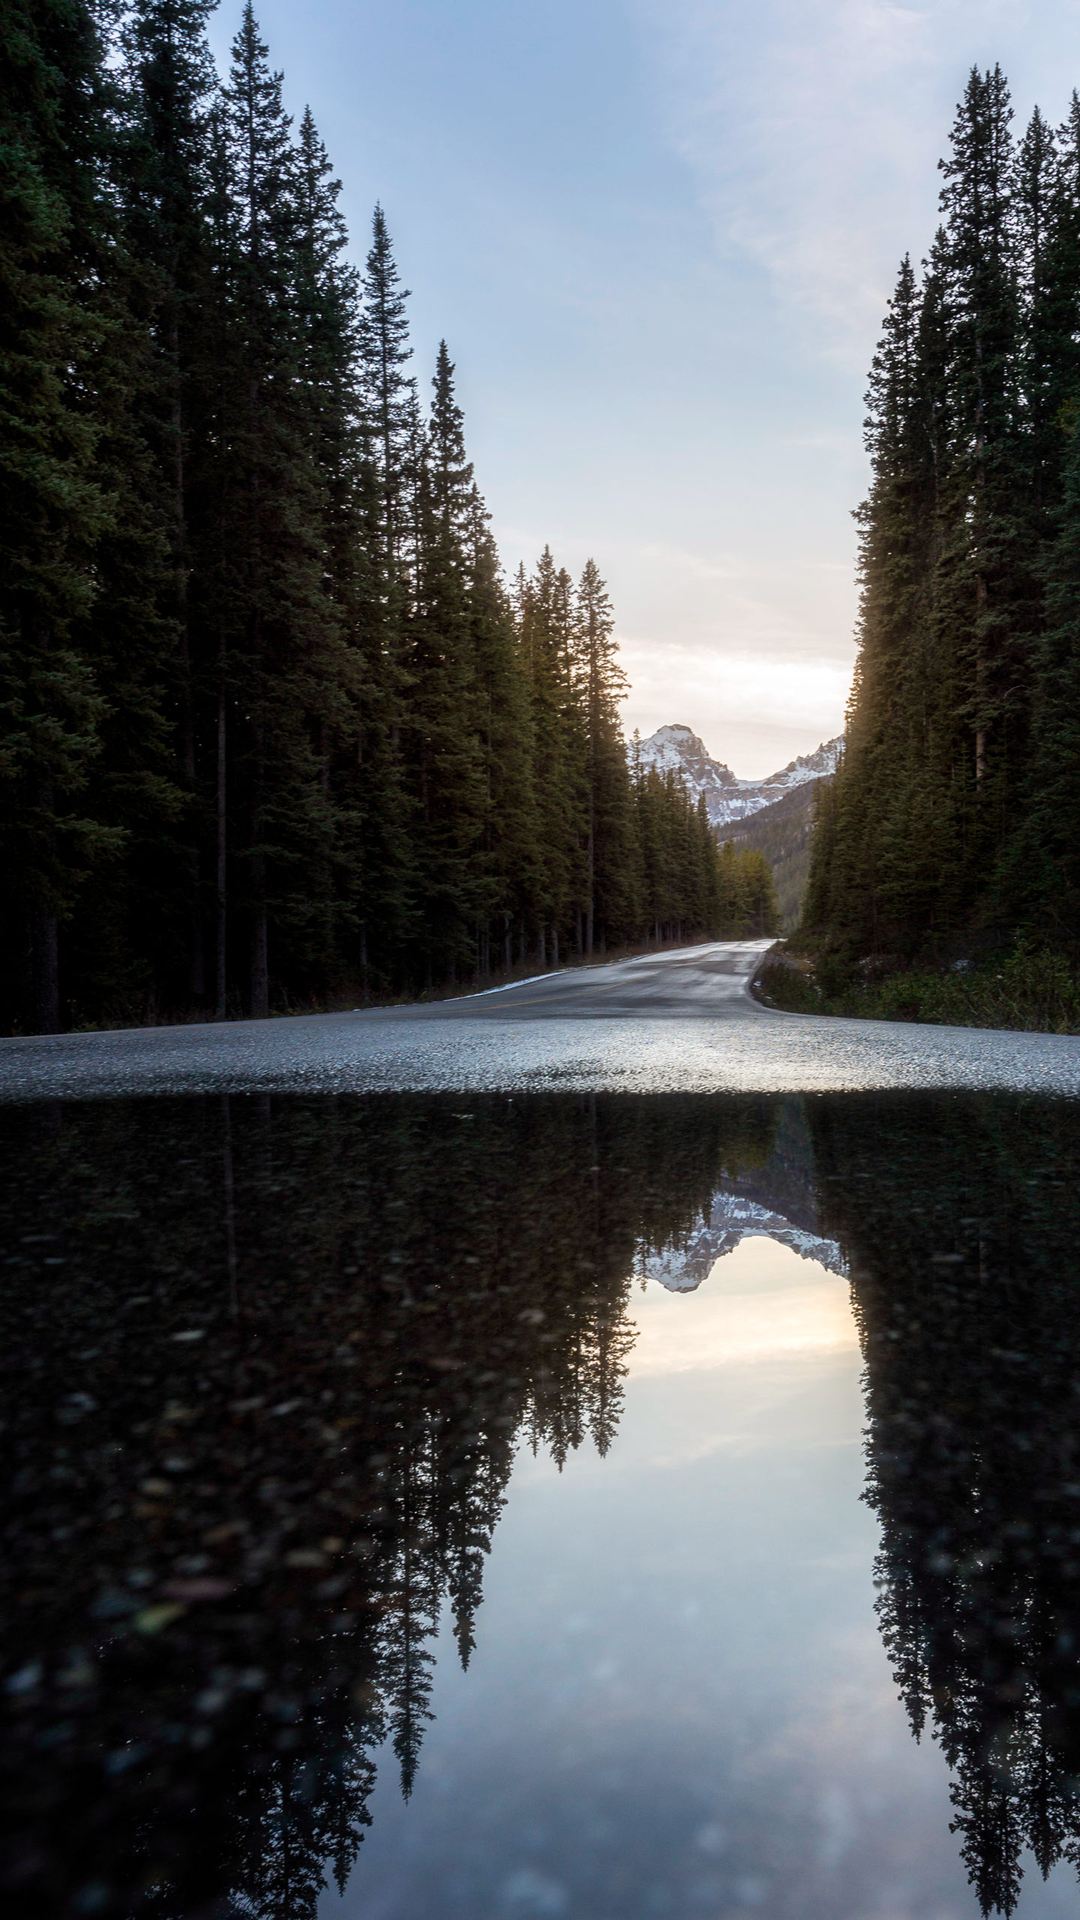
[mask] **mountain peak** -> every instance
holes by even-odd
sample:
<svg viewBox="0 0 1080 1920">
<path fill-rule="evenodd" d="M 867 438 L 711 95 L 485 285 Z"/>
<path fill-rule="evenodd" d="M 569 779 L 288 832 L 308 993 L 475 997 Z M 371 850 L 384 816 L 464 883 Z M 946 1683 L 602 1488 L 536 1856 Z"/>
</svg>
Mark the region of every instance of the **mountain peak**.
<svg viewBox="0 0 1080 1920">
<path fill-rule="evenodd" d="M 709 756 L 700 737 L 682 722 L 663 726 L 631 749 L 631 761 L 644 771 L 652 767 L 662 774 L 673 772 L 680 776 L 695 797 L 704 793 L 709 817 L 714 827 L 725 827 L 767 807 L 797 786 L 834 774 L 843 739 L 842 735 L 821 744 L 810 754 L 797 756 L 785 768 L 761 781 L 739 780 L 726 765 Z"/>
</svg>

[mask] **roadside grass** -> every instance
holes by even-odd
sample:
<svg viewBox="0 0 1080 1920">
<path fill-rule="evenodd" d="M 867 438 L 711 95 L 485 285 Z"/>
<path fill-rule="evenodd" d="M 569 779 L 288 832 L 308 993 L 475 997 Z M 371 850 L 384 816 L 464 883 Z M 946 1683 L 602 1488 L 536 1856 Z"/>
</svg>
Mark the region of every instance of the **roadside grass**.
<svg viewBox="0 0 1080 1920">
<path fill-rule="evenodd" d="M 1035 945 L 1027 935 L 1018 935 L 1009 948 L 973 966 L 960 961 L 947 970 L 920 968 L 895 971 L 878 980 L 844 981 L 826 961 L 783 953 L 769 959 L 757 975 L 754 990 L 765 1005 L 797 1013 L 1066 1034 L 1080 1032 L 1080 977 L 1061 952 Z"/>
</svg>

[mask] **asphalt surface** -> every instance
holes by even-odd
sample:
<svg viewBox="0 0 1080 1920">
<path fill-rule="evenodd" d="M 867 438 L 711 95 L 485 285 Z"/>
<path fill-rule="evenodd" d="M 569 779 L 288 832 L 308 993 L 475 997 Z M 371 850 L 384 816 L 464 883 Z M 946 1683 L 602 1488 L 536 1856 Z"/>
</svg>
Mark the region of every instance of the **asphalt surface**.
<svg viewBox="0 0 1080 1920">
<path fill-rule="evenodd" d="M 557 1089 L 571 1091 L 834 1091 L 881 1088 L 1012 1090 L 1080 1095 L 1080 1038 L 790 1015 L 766 1009 L 753 999 L 746 984 L 768 942 L 724 942 L 592 968 L 575 968 L 474 996 L 415 1008 L 0 1040 L 0 1099 L 7 1102 L 197 1093 Z"/>
</svg>

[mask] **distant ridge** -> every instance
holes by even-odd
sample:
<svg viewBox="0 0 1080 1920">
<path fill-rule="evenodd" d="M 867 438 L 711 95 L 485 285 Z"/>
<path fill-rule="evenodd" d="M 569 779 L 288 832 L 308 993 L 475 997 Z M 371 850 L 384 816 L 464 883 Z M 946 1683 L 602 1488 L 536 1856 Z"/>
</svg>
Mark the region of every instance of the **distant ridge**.
<svg viewBox="0 0 1080 1920">
<path fill-rule="evenodd" d="M 820 745 L 813 753 L 795 758 L 783 769 L 761 781 L 739 780 L 728 767 L 709 756 L 700 738 L 686 725 L 673 724 L 660 727 L 654 734 L 630 747 L 631 761 L 643 770 L 654 767 L 662 774 L 677 772 L 695 795 L 703 793 L 711 823 L 719 829 L 744 820 L 809 783 L 833 776 L 844 741 L 842 735 Z"/>
</svg>

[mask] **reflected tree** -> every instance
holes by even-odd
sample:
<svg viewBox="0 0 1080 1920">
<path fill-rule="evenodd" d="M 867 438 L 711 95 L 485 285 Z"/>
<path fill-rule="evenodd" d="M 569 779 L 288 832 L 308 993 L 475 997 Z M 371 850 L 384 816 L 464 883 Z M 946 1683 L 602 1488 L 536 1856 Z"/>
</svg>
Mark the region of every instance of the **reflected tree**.
<svg viewBox="0 0 1080 1920">
<path fill-rule="evenodd" d="M 878 1608 L 884 1641 L 915 1735 L 931 1729 L 952 1768 L 953 1827 L 983 1913 L 1013 1913 L 1020 1893 L 1022 1854 L 1029 1847 L 1044 1877 L 1060 1859 L 1080 1864 L 1080 1207 L 1075 1175 L 1080 1149 L 1080 1112 L 1071 1102 L 892 1095 L 888 1099 L 826 1100 L 809 1104 L 824 1230 L 836 1234 L 848 1258 L 866 1363 L 868 1500 L 882 1521 Z"/>
</svg>

